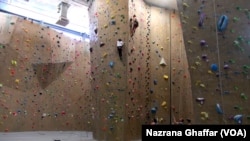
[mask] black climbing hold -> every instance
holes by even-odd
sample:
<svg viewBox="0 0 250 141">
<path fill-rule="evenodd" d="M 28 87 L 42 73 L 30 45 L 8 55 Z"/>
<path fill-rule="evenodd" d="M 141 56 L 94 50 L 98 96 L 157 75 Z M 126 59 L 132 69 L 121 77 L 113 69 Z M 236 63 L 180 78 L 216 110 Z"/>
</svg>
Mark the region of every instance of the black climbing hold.
<svg viewBox="0 0 250 141">
<path fill-rule="evenodd" d="M 111 25 L 115 25 L 116 23 L 116 21 L 115 20 L 111 20 L 110 23 Z"/>
<path fill-rule="evenodd" d="M 89 49 L 91 53 L 93 52 L 93 48 L 91 48 Z"/>
<path fill-rule="evenodd" d="M 106 44 L 102 42 L 101 42 L 100 45 L 100 47 L 102 47 Z"/>
<path fill-rule="evenodd" d="M 95 34 L 99 33 L 98 32 L 98 29 L 96 29 L 98 28 L 94 29 Z"/>
</svg>

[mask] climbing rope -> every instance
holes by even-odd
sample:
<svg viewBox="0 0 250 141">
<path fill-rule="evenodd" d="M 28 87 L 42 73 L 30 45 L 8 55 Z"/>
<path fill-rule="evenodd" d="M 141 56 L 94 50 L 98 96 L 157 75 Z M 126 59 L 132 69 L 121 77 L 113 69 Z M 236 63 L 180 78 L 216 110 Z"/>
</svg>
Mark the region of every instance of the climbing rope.
<svg viewBox="0 0 250 141">
<path fill-rule="evenodd" d="M 216 33 L 215 31 L 216 35 L 216 47 L 218 52 L 217 56 L 218 54 L 217 59 L 218 57 L 218 63 L 219 79 L 219 84 L 220 90 L 221 100 L 222 110 L 224 106 L 223 101 L 224 101 L 223 99 L 223 95 L 222 82 L 221 73 L 220 75 L 221 71 L 220 57 L 219 42 L 218 36 L 217 21 L 217 16 L 215 0 L 213 0 L 213 6 L 215 18 L 215 29 Z M 225 121 L 225 111 L 223 111 L 223 115 L 222 115 L 223 117 L 223 121 Z"/>
<path fill-rule="evenodd" d="M 146 8 L 148 16 L 147 19 L 147 26 L 146 30 L 147 28 L 146 39 L 146 47 L 147 49 L 146 58 L 147 56 L 146 61 L 146 73 L 145 71 L 146 83 L 147 83 L 145 89 L 146 87 L 146 93 L 147 91 L 146 95 L 149 96 L 151 95 L 150 94 L 150 84 L 151 80 L 150 73 L 150 53 L 151 49 L 150 42 L 150 28 L 151 16 L 151 12 L 150 7 L 147 6 Z M 148 96 L 148 98 L 147 100 L 146 98 L 147 106 L 146 108 L 148 109 L 149 103 L 150 101 L 148 100 L 150 100 Z"/>
</svg>

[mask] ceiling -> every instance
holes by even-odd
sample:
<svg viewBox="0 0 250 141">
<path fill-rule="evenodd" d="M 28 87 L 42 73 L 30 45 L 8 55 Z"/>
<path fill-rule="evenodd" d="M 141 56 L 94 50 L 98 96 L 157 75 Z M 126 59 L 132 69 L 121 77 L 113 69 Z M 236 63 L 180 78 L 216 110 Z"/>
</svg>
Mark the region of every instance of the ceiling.
<svg viewBox="0 0 250 141">
<path fill-rule="evenodd" d="M 66 3 L 70 4 L 70 6 L 67 11 L 67 18 L 70 22 L 69 23 L 65 28 L 66 28 L 76 31 L 88 33 L 89 24 L 88 15 L 88 4 L 90 0 L 0 0 L 0 8 L 13 13 L 24 16 L 28 18 L 46 22 L 52 24 L 56 24 L 56 23 L 60 16 L 59 5 L 62 1 L 66 2 Z"/>
<path fill-rule="evenodd" d="M 144 0 L 147 4 L 158 7 L 166 8 L 167 9 L 173 9 L 177 10 L 177 0 Z"/>
</svg>

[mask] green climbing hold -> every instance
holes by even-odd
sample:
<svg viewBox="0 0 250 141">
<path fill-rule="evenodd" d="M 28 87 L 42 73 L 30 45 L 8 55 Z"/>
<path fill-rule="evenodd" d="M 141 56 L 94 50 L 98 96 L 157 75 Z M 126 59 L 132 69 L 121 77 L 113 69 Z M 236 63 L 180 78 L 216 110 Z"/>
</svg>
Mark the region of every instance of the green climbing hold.
<svg viewBox="0 0 250 141">
<path fill-rule="evenodd" d="M 250 41 L 246 41 L 247 44 L 250 45 Z"/>
<path fill-rule="evenodd" d="M 250 66 L 246 65 L 243 65 L 243 69 L 245 70 L 250 69 Z"/>
<path fill-rule="evenodd" d="M 247 100 L 248 99 L 246 95 L 244 94 L 246 93 L 241 93 L 240 95 L 242 99 Z"/>
<path fill-rule="evenodd" d="M 235 104 L 234 109 L 238 110 L 242 110 L 242 107 L 241 107 L 237 105 L 236 106 Z"/>
<path fill-rule="evenodd" d="M 238 22 L 239 20 L 239 18 L 235 17 L 233 18 L 233 22 Z"/>
<path fill-rule="evenodd" d="M 243 10 L 238 6 L 235 8 L 238 10 Z"/>
<path fill-rule="evenodd" d="M 240 36 L 236 39 L 241 42 L 245 40 L 242 38 L 244 37 Z"/>
<path fill-rule="evenodd" d="M 238 90 L 238 87 L 237 86 L 233 87 L 236 89 L 234 90 Z"/>
<path fill-rule="evenodd" d="M 121 76 L 118 72 L 116 76 L 118 77 L 116 78 L 121 78 Z"/>
<path fill-rule="evenodd" d="M 236 40 L 233 42 L 235 46 L 239 47 L 240 45 L 239 41 L 237 40 Z"/>
<path fill-rule="evenodd" d="M 230 63 L 234 64 L 235 62 L 235 60 L 230 59 L 229 62 Z"/>
</svg>

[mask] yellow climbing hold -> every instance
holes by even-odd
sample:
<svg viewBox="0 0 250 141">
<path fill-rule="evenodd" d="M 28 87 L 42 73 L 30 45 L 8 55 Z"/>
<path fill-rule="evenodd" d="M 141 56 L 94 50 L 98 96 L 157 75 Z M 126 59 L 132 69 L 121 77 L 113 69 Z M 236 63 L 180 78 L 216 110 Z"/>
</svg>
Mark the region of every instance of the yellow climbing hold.
<svg viewBox="0 0 250 141">
<path fill-rule="evenodd" d="M 183 18 L 188 19 L 189 19 L 189 16 L 184 16 L 183 14 Z"/>
<path fill-rule="evenodd" d="M 15 66 L 17 66 L 17 61 L 13 60 L 11 60 L 11 64 Z"/>
<path fill-rule="evenodd" d="M 212 74 L 214 73 L 210 70 L 208 70 L 208 74 Z"/>
<path fill-rule="evenodd" d="M 162 77 L 166 80 L 168 80 L 168 75 L 165 75 Z"/>
<path fill-rule="evenodd" d="M 20 81 L 21 80 L 17 79 L 15 81 L 18 85 Z"/>
<path fill-rule="evenodd" d="M 187 42 L 190 44 L 194 43 L 190 40 Z"/>
<path fill-rule="evenodd" d="M 167 109 L 167 102 L 165 101 L 164 100 L 161 104 L 161 106 L 165 109 Z"/>
<path fill-rule="evenodd" d="M 104 58 L 106 58 L 108 54 L 105 52 L 103 55 Z"/>
<path fill-rule="evenodd" d="M 198 27 L 194 26 L 191 28 L 194 30 L 198 30 Z"/>
<path fill-rule="evenodd" d="M 0 83 L 0 88 L 4 87 L 2 86 L 4 85 Z"/>
<path fill-rule="evenodd" d="M 160 117 L 159 122 L 163 122 L 164 120 L 165 119 L 161 118 Z"/>
<path fill-rule="evenodd" d="M 27 39 L 26 42 L 30 42 L 32 40 Z"/>
<path fill-rule="evenodd" d="M 196 84 L 196 86 L 200 84 L 202 82 L 199 80 L 197 80 L 195 86 Z"/>
<path fill-rule="evenodd" d="M 200 113 L 201 115 L 201 119 L 204 120 L 208 119 L 209 117 L 208 113 L 206 112 L 202 112 Z"/>
<path fill-rule="evenodd" d="M 193 66 L 190 66 L 192 67 L 190 68 L 195 70 L 197 68 Z"/>
<path fill-rule="evenodd" d="M 197 61 L 196 63 L 195 61 L 196 66 L 200 66 L 201 64 L 201 63 Z"/>
<path fill-rule="evenodd" d="M 164 100 L 161 105 L 163 107 L 165 107 L 167 104 L 166 100 L 165 102 Z"/>
<path fill-rule="evenodd" d="M 205 84 L 200 84 L 200 87 L 205 88 Z"/>
<path fill-rule="evenodd" d="M 186 20 L 182 20 L 182 23 L 185 24 L 188 22 Z"/>
<path fill-rule="evenodd" d="M 189 7 L 190 6 L 186 3 L 183 3 L 184 8 L 185 7 Z"/>
</svg>

